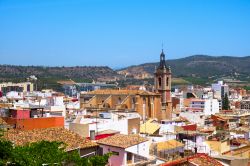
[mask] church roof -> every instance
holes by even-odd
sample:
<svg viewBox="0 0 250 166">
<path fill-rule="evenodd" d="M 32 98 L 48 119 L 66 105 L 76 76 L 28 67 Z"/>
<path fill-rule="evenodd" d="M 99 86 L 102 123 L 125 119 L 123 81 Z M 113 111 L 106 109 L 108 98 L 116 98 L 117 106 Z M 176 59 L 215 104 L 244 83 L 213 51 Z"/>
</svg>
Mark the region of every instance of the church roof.
<svg viewBox="0 0 250 166">
<path fill-rule="evenodd" d="M 101 95 L 159 95 L 159 94 L 152 92 L 141 90 L 129 90 L 123 89 L 125 90 L 108 89 L 99 89 L 94 91 L 88 92 L 88 94 Z"/>
</svg>

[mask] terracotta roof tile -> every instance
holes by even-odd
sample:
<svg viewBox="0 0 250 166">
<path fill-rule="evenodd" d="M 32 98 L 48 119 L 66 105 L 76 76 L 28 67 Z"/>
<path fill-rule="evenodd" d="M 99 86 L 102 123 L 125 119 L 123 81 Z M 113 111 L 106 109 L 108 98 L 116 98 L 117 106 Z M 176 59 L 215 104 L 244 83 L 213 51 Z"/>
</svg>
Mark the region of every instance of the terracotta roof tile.
<svg viewBox="0 0 250 166">
<path fill-rule="evenodd" d="M 97 142 L 99 144 L 113 146 L 123 148 L 127 148 L 138 144 L 143 142 L 147 141 L 147 139 L 139 136 L 140 135 L 129 135 L 119 134 L 115 134 L 115 135 L 102 139 Z"/>
<path fill-rule="evenodd" d="M 86 148 L 90 147 L 97 146 L 97 144 L 88 140 L 83 138 L 77 134 L 73 133 L 73 132 L 63 128 L 48 128 L 44 129 L 39 129 L 23 131 L 19 130 L 9 130 L 9 131 L 5 133 L 4 137 L 12 142 L 16 145 L 24 145 L 28 143 L 41 141 L 42 140 L 51 141 L 55 141 L 64 142 L 66 145 L 66 151 L 72 150 L 80 147 L 81 148 Z"/>
</svg>

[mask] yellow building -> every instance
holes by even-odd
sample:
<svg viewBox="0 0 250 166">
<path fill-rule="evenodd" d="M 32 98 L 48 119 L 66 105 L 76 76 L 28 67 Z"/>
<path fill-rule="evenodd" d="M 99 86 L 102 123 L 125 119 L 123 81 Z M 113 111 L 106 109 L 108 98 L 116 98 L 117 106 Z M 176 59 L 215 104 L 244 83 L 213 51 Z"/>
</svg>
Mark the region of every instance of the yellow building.
<svg viewBox="0 0 250 166">
<path fill-rule="evenodd" d="M 140 125 L 140 133 L 154 135 L 159 135 L 160 124 L 159 123 L 155 123 L 155 120 L 151 119 L 149 120 L 144 123 Z"/>
<path fill-rule="evenodd" d="M 104 110 L 118 110 L 135 111 L 139 113 L 143 119 L 144 120 L 151 118 L 156 118 L 160 120 L 166 119 L 167 115 L 166 116 L 166 111 L 162 111 L 161 104 L 161 94 L 157 93 L 150 92 L 142 90 L 95 90 L 97 91 L 92 91 L 87 93 L 81 94 L 81 99 L 80 97 L 81 104 L 81 108 L 92 109 L 94 108 Z"/>
<path fill-rule="evenodd" d="M 220 141 L 212 140 L 208 140 L 210 141 L 205 141 L 205 144 L 207 144 L 211 150 L 216 152 L 220 154 L 222 154 L 226 152 L 230 151 L 230 141 L 228 140 L 218 140 Z"/>
<path fill-rule="evenodd" d="M 4 96 L 5 95 L 7 95 L 5 94 L 11 91 L 24 92 L 32 92 L 34 89 L 33 83 L 29 82 L 16 83 L 8 82 L 6 83 L 1 83 L 0 86 L 0 90 Z"/>
</svg>

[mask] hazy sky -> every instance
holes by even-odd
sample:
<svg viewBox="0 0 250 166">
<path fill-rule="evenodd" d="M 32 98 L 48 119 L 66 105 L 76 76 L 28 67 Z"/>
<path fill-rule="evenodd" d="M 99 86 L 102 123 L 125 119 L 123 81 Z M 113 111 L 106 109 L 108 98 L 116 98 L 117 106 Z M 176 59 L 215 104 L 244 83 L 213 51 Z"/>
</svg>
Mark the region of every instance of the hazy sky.
<svg viewBox="0 0 250 166">
<path fill-rule="evenodd" d="M 111 67 L 121 67 L 148 62 L 154 62 L 159 61 L 159 56 L 163 42 L 167 59 L 173 59 L 196 54 L 239 56 L 250 56 L 250 0 L 129 0 L 0 0 L 0 64 L 41 65 L 51 66 L 100 65 L 107 65 Z"/>
</svg>

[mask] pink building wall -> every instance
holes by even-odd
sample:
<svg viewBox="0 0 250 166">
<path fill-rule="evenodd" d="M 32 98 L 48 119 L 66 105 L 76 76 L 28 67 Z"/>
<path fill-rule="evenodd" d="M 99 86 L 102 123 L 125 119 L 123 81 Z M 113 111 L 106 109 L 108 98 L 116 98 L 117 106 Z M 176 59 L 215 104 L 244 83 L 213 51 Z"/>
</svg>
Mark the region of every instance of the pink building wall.
<svg viewBox="0 0 250 166">
<path fill-rule="evenodd" d="M 11 110 L 11 114 L 12 118 L 21 119 L 26 119 L 30 118 L 30 110 Z"/>
<path fill-rule="evenodd" d="M 118 152 L 120 154 L 118 155 L 112 155 L 109 159 L 109 165 L 112 166 L 119 166 L 126 165 L 127 163 L 126 161 L 127 155 L 125 151 L 125 149 L 109 146 L 101 145 L 99 146 L 103 148 L 103 154 L 104 154 L 114 151 L 114 152 Z"/>
</svg>

